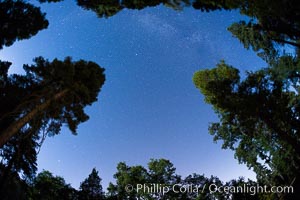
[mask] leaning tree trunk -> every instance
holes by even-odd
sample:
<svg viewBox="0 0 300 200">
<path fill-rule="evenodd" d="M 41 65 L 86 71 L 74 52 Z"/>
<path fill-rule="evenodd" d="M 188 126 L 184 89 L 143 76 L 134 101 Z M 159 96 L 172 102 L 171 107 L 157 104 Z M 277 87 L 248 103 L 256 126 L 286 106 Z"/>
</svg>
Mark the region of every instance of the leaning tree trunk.
<svg viewBox="0 0 300 200">
<path fill-rule="evenodd" d="M 62 98 L 67 94 L 68 90 L 67 89 L 60 92 L 55 95 L 50 99 L 43 103 L 37 106 L 31 111 L 24 116 L 19 119 L 10 125 L 1 133 L 0 134 L 0 148 L 3 147 L 6 142 L 12 137 L 16 134 L 17 134 L 19 130 L 31 120 L 39 113 L 44 111 L 50 106 L 52 102 L 58 100 Z"/>
</svg>

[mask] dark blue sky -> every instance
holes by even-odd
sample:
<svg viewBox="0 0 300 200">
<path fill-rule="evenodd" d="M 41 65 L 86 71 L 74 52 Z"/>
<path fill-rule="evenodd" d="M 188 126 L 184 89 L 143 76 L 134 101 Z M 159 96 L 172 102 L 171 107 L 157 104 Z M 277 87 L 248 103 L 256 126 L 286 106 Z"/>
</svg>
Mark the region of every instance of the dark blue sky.
<svg viewBox="0 0 300 200">
<path fill-rule="evenodd" d="M 10 73 L 22 73 L 22 64 L 32 62 L 33 57 L 42 56 L 51 60 L 56 57 L 62 59 L 67 56 L 72 56 L 74 60 L 82 59 L 94 61 L 106 69 L 105 73 L 107 79 L 99 97 L 99 101 L 86 109 L 90 117 L 89 121 L 79 126 L 78 135 L 74 137 L 65 127 L 60 135 L 47 139 L 42 148 L 38 158 L 38 170 L 47 169 L 57 175 L 63 176 L 67 182 L 76 187 L 85 179 L 94 167 L 98 169 L 105 189 L 110 181 L 114 181 L 113 177 L 118 162 L 124 161 L 129 165 L 146 165 L 151 158 L 167 158 L 177 167 L 177 173 L 184 177 L 192 173 L 203 173 L 207 176 L 214 175 L 225 181 L 242 176 L 253 178 L 255 173 L 248 171 L 246 166 L 238 164 L 230 150 L 221 150 L 221 142 L 213 144 L 213 138 L 208 133 L 207 129 L 210 122 L 214 122 L 218 120 L 210 105 L 204 104 L 203 97 L 193 84 L 192 77 L 197 70 L 214 67 L 221 59 L 243 71 L 257 69 L 265 65 L 253 52 L 245 50 L 238 40 L 232 37 L 226 29 L 229 25 L 241 19 L 240 15 L 236 12 L 223 12 L 203 13 L 190 9 L 179 12 L 163 7 L 152 8 L 139 11 L 130 11 L 126 10 L 109 19 L 98 19 L 94 13 L 83 10 L 73 3 L 68 1 L 56 4 L 44 4 L 41 9 L 46 12 L 50 24 L 48 28 L 29 40 L 18 42 L 11 46 L 0 51 L 0 59 L 12 61 L 13 66 Z"/>
</svg>

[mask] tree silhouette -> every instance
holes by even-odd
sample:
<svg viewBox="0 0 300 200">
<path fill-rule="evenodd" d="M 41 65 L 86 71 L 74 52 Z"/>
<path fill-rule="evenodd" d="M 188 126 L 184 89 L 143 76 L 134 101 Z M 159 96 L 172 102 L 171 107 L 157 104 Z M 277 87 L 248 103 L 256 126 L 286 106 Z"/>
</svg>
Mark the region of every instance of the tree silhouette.
<svg viewBox="0 0 300 200">
<path fill-rule="evenodd" d="M 113 176 L 116 180 L 116 185 L 110 183 L 108 189 L 108 199 L 134 199 L 138 198 L 147 199 L 180 199 L 182 193 L 175 193 L 171 191 L 167 193 L 163 194 L 161 190 L 153 190 L 154 187 L 171 187 L 175 184 L 180 184 L 181 179 L 179 175 L 175 174 L 175 168 L 172 163 L 168 160 L 164 159 L 151 159 L 148 165 L 148 169 L 144 168 L 145 167 L 139 165 L 135 166 L 128 166 L 123 162 L 119 163 L 117 167 L 117 173 Z M 136 189 L 138 184 L 139 184 L 146 188 Z M 128 185 L 132 187 L 130 191 L 126 190 Z"/>
<path fill-rule="evenodd" d="M 209 1 L 205 0 L 183 1 L 169 1 L 165 0 L 151 1 L 122 0 L 124 1 L 78 1 L 79 5 L 86 9 L 96 12 L 99 17 L 110 17 L 124 9 L 142 9 L 159 5 L 170 6 L 174 9 L 181 9 L 186 6 L 191 6 L 202 11 L 227 10 L 238 9 L 241 14 L 249 17 L 249 21 L 242 21 L 232 24 L 228 30 L 243 43 L 246 48 L 251 48 L 268 63 L 268 68 L 249 73 L 244 81 L 240 80 L 238 70 L 221 62 L 214 70 L 204 70 L 195 74 L 194 79 L 195 84 L 205 96 L 207 102 L 213 105 L 222 122 L 211 124 L 210 131 L 215 136 L 215 140 L 224 140 L 224 148 L 230 148 L 236 150 L 236 156 L 240 162 L 246 163 L 256 171 L 260 179 L 268 183 L 281 183 L 299 185 L 299 160 L 300 152 L 298 124 L 299 115 L 298 110 L 299 77 L 298 68 L 300 30 L 300 8 L 297 1 L 293 0 L 288 2 L 278 0 L 274 1 L 267 0 L 259 1 Z M 284 54 L 285 45 L 289 45 L 294 51 L 292 56 Z"/>
<path fill-rule="evenodd" d="M 52 172 L 47 171 L 43 171 L 37 175 L 33 181 L 32 186 L 32 190 L 30 194 L 29 199 L 51 200 L 61 199 L 62 200 L 73 200 L 77 198 L 77 191 L 68 184 L 67 185 L 63 177 L 57 176 L 53 176 Z"/>
<path fill-rule="evenodd" d="M 104 199 L 104 194 L 102 190 L 101 182 L 101 178 L 99 177 L 98 172 L 94 167 L 90 175 L 80 184 L 79 199 L 80 200 L 100 200 Z"/>
<path fill-rule="evenodd" d="M 67 124 L 69 128 L 75 135 L 78 124 L 87 120 L 88 116 L 84 113 L 84 108 L 96 101 L 99 92 L 105 80 L 104 69 L 95 63 L 81 60 L 74 63 L 68 56 L 63 62 L 56 59 L 50 62 L 40 57 L 35 59 L 35 65 L 24 65 L 26 75 L 21 75 L 15 74 L 9 75 L 8 70 L 12 63 L 5 61 L 0 61 L 0 152 L 1 159 L 0 188 L 0 192 L 6 191 L 5 186 L 11 178 L 18 177 L 19 172 L 27 179 L 33 177 L 37 169 L 36 165 L 37 153 L 47 135 L 55 135 L 59 133 L 62 125 Z M 41 30 L 47 28 L 48 22 L 45 18 L 45 13 L 42 13 L 39 8 L 30 3 L 20 0 L 17 1 L 11 0 L 0 1 L 0 50 L 5 46 L 11 46 L 15 41 L 29 38 L 35 35 Z M 56 2 L 59 0 L 50 0 L 47 2 Z"/>
<path fill-rule="evenodd" d="M 87 120 L 88 116 L 84 112 L 84 107 L 91 104 L 96 101 L 99 91 L 105 80 L 104 71 L 100 66 L 93 62 L 87 62 L 82 60 L 74 62 L 68 57 L 63 62 L 56 59 L 50 62 L 40 57 L 35 59 L 35 65 L 23 65 L 27 75 L 10 75 L 4 74 L 7 80 L 2 88 L 1 97 L 3 109 L 8 104 L 13 108 L 8 111 L 1 109 L 1 116 L 3 121 L 8 123 L 1 123 L 0 130 L 0 146 L 2 146 L 11 138 L 18 133 L 18 131 L 26 125 L 30 125 L 30 121 L 39 119 L 39 122 L 43 125 L 48 125 L 48 130 L 52 131 L 53 134 L 57 134 L 62 124 L 66 123 L 71 131 L 75 134 L 78 124 Z M 24 95 L 19 97 L 19 101 L 15 105 L 11 105 L 10 98 L 18 93 L 18 90 L 24 90 L 20 93 Z M 31 125 L 30 128 L 32 133 L 39 131 L 43 127 Z M 16 88 L 15 90 L 11 88 Z"/>
<path fill-rule="evenodd" d="M 142 196 L 147 196 L 145 197 L 149 196 L 143 192 L 136 191 L 136 190 L 132 188 L 132 191 L 129 192 L 125 190 L 127 186 L 130 185 L 133 187 L 138 184 L 148 183 L 148 175 L 147 171 L 144 167 L 139 165 L 137 166 L 127 166 L 125 162 L 120 162 L 117 166 L 117 173 L 113 175 L 116 180 L 116 185 L 110 183 L 108 189 L 108 199 L 117 199 L 119 200 L 124 199 L 128 199 L 132 200 L 138 198 Z"/>
<path fill-rule="evenodd" d="M 88 0 L 78 0 L 77 4 L 85 9 L 94 11 L 100 17 L 110 17 L 125 9 L 142 9 L 160 5 L 164 5 L 176 10 L 189 6 L 202 11 L 227 10 L 238 9 L 241 14 L 248 16 L 251 20 L 234 23 L 229 29 L 247 48 L 251 48 L 259 54 L 268 63 L 268 67 L 254 72 L 248 72 L 245 79 L 241 80 L 238 70 L 222 62 L 215 69 L 198 71 L 193 78 L 196 86 L 205 96 L 206 102 L 212 105 L 220 117 L 220 122 L 211 124 L 209 129 L 215 140 L 224 140 L 223 147 L 233 149 L 239 161 L 245 163 L 257 173 L 258 180 L 267 184 L 291 184 L 295 186 L 295 191 L 300 190 L 299 171 L 300 162 L 299 113 L 299 69 L 300 9 L 298 1 L 294 0 L 288 1 L 273 0 L 251 1 L 233 0 L 219 1 L 197 0 L 122 0 L 104 1 Z M 97 100 L 97 95 L 104 81 L 103 69 L 94 63 L 83 61 L 73 62 L 68 58 L 63 61 L 54 60 L 50 62 L 38 57 L 35 65 L 24 67 L 27 75 L 7 75 L 10 62 L 0 62 L 0 106 L 0 141 L 1 153 L 4 158 L 2 165 L 5 169 L 1 174 L 2 180 L 7 180 L 7 174 L 21 170 L 29 176 L 35 170 L 37 140 L 42 138 L 41 132 L 57 134 L 62 124 L 67 124 L 74 134 L 78 124 L 88 119 L 82 108 Z M 44 15 L 38 8 L 29 3 L 22 1 L 5 0 L 0 2 L 0 49 L 6 46 L 12 45 L 15 41 L 29 38 L 49 25 Z M 115 176 L 126 183 L 121 177 L 136 177 L 134 173 L 147 175 L 145 180 L 157 180 L 162 182 L 170 179 L 159 179 L 161 171 L 164 167 L 149 166 L 150 171 L 145 174 L 143 168 L 132 168 L 125 165 L 120 165 L 120 176 Z M 280 51 L 288 44 L 295 50 L 291 55 L 286 55 Z M 60 0 L 40 0 L 40 2 L 57 2 Z M 165 172 L 173 174 L 170 166 Z M 297 193 L 293 196 L 285 198 L 297 199 Z M 28 144 L 28 152 L 23 148 Z M 118 194 L 122 193 L 117 189 Z"/>
<path fill-rule="evenodd" d="M 9 0 L 0 1 L 0 50 L 5 46 L 9 46 L 13 44 L 17 40 L 27 39 L 37 34 L 39 31 L 48 27 L 48 22 L 45 18 L 45 14 L 41 12 L 39 8 L 29 3 L 19 0 L 20 1 Z"/>
<path fill-rule="evenodd" d="M 300 9 L 296 0 L 292 0 L 287 2 L 279 0 L 245 1 L 246 0 L 228 0 L 224 1 L 210 0 L 141 0 L 115 0 L 111 1 L 107 0 L 100 1 L 92 0 L 77 0 L 78 5 L 86 9 L 96 12 L 99 17 L 110 17 L 116 14 L 123 9 L 136 9 L 140 10 L 149 7 L 154 7 L 162 4 L 163 5 L 179 11 L 184 7 L 191 6 L 196 9 L 203 11 L 226 10 L 238 9 L 241 14 L 249 16 L 252 19 L 256 19 L 257 28 L 262 31 L 274 40 L 285 43 L 293 43 L 300 38 L 299 29 Z"/>
<path fill-rule="evenodd" d="M 202 200 L 211 199 L 215 199 L 222 200 L 227 198 L 226 194 L 218 192 L 211 192 L 209 189 L 210 185 L 214 184 L 214 185 L 218 187 L 223 186 L 223 184 L 219 178 L 215 176 L 212 176 L 209 178 L 204 175 L 205 174 L 201 175 L 194 173 L 190 175 L 188 175 L 183 181 L 182 179 L 182 184 L 185 186 L 189 186 L 198 187 L 198 192 L 189 192 L 185 193 L 186 197 L 184 198 L 189 199 Z"/>
<path fill-rule="evenodd" d="M 248 167 L 253 168 L 257 175 L 258 180 L 270 185 L 293 185 L 297 187 L 299 176 L 300 156 L 299 133 L 300 129 L 299 122 L 299 80 L 298 71 L 299 61 L 291 56 L 284 56 L 279 58 L 275 64 L 267 68 L 253 72 L 249 72 L 244 80 L 240 80 L 240 78 L 238 70 L 222 62 L 212 69 L 199 71 L 194 76 L 194 83 L 204 96 L 207 103 L 212 104 L 214 109 L 220 118 L 220 122 L 211 124 L 209 128 L 210 133 L 214 136 L 214 140 L 223 140 L 223 148 L 228 148 L 234 150 L 236 158 L 242 163 L 246 163 Z"/>
<path fill-rule="evenodd" d="M 104 69 L 95 63 L 81 60 L 74 63 L 68 56 L 63 62 L 56 59 L 50 62 L 40 57 L 35 59 L 35 65 L 24 65 L 26 75 L 7 74 L 10 63 L 2 62 L 0 66 L 1 70 L 1 86 L 0 101 L 1 105 L 0 132 L 0 144 L 2 147 L 0 152 L 3 168 L 0 185 L 0 191 L 15 172 L 22 172 L 25 177 L 29 178 L 33 176 L 36 170 L 36 166 L 37 152 L 45 138 L 49 135 L 55 135 L 59 133 L 62 125 L 67 124 L 69 128 L 75 135 L 78 124 L 87 120 L 88 116 L 84 113 L 84 108 L 96 101 L 99 92 L 105 80 Z"/>
</svg>

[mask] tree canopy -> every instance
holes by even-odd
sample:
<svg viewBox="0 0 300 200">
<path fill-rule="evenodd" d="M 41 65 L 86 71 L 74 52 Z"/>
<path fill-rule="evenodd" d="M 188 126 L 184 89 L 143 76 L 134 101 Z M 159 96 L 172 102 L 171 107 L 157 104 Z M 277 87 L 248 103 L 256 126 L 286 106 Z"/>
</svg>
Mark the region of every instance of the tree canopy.
<svg viewBox="0 0 300 200">
<path fill-rule="evenodd" d="M 292 44 L 298 46 L 297 42 L 300 36 L 300 26 L 299 22 L 300 18 L 300 8 L 296 0 L 287 1 L 275 0 L 250 1 L 240 0 L 227 0 L 223 1 L 213 0 L 150 0 L 146 1 L 140 0 L 139 1 L 133 0 L 115 0 L 111 1 L 107 0 L 100 1 L 88 0 L 77 0 L 77 4 L 85 9 L 94 11 L 99 17 L 110 17 L 125 9 L 136 9 L 140 10 L 149 7 L 154 7 L 159 5 L 163 5 L 173 9 L 178 10 L 191 6 L 195 9 L 203 11 L 226 10 L 239 10 L 242 15 L 247 15 L 250 19 L 249 24 L 244 21 L 234 24 L 234 26 L 242 26 L 245 28 L 256 29 L 257 32 L 265 37 L 282 44 Z"/>
<path fill-rule="evenodd" d="M 95 63 L 81 60 L 73 62 L 69 56 L 63 62 L 56 59 L 50 62 L 41 57 L 34 59 L 35 64 L 31 65 L 24 65 L 25 75 L 20 75 L 14 74 L 8 75 L 9 62 L 2 62 L 1 69 L 1 96 L 0 101 L 1 105 L 0 144 L 2 148 L 0 152 L 5 169 L 0 177 L 3 184 L 8 179 L 11 173 L 22 172 L 27 177 L 32 176 L 36 170 L 36 166 L 37 152 L 43 141 L 48 135 L 52 136 L 58 134 L 62 125 L 67 124 L 69 128 L 75 135 L 78 124 L 87 120 L 89 116 L 84 112 L 84 108 L 96 101 L 99 92 L 105 80 L 104 69 Z"/>
<path fill-rule="evenodd" d="M 196 86 L 205 97 L 205 101 L 213 106 L 220 119 L 220 123 L 212 123 L 209 128 L 210 133 L 214 136 L 214 141 L 223 140 L 223 148 L 229 148 L 235 151 L 235 155 L 239 162 L 246 164 L 256 172 L 258 180 L 267 184 L 280 185 L 294 185 L 297 189 L 299 185 L 300 150 L 299 125 L 299 55 L 298 51 L 299 47 L 299 25 L 299 7 L 293 0 L 286 4 L 282 1 L 269 2 L 269 9 L 265 10 L 267 1 L 252 2 L 256 5 L 245 10 L 241 9 L 241 12 L 253 18 L 248 22 L 242 21 L 231 25 L 229 29 L 244 45 L 247 49 L 251 48 L 267 62 L 268 66 L 259 70 L 246 73 L 246 78 L 241 80 L 238 70 L 222 61 L 215 68 L 208 70 L 201 70 L 195 74 L 193 79 Z M 294 51 L 290 55 L 284 52 L 286 45 L 290 45 Z M 298 198 L 295 196 L 287 198 Z"/>
<path fill-rule="evenodd" d="M 34 199 L 47 200 L 58 199 L 67 200 L 76 199 L 76 190 L 70 186 L 70 185 L 65 182 L 64 178 L 63 178 L 59 176 L 53 176 L 52 172 L 47 171 L 43 171 L 37 175 L 33 181 L 32 186 L 32 190 L 30 194 L 30 198 Z"/>
<path fill-rule="evenodd" d="M 22 1 L 5 0 L 1 0 L 0 3 L 0 50 L 5 46 L 9 46 L 13 44 L 17 40 L 27 39 L 37 34 L 41 30 L 47 28 L 49 23 L 45 18 L 45 13 L 42 13 L 39 8 L 29 3 Z"/>
<path fill-rule="evenodd" d="M 248 72 L 248 77 L 244 80 L 240 80 L 238 70 L 222 62 L 217 67 L 210 70 L 204 70 L 197 72 L 194 76 L 194 81 L 196 86 L 205 97 L 206 102 L 213 105 L 220 118 L 220 122 L 211 124 L 209 130 L 212 135 L 214 135 L 214 140 L 223 140 L 223 148 L 229 148 L 234 150 L 236 156 L 240 162 L 245 163 L 256 172 L 260 180 L 277 181 L 287 184 L 291 184 L 298 175 L 300 153 L 299 148 L 299 122 L 298 89 L 297 82 L 299 81 L 297 73 L 282 77 L 283 74 L 276 72 L 279 67 L 290 66 L 286 63 L 292 61 L 292 57 L 281 57 L 276 67 L 268 68 L 253 72 Z"/>
<path fill-rule="evenodd" d="M 90 175 L 80 184 L 79 199 L 80 200 L 103 200 L 104 198 L 104 193 L 102 190 L 101 182 L 101 178 L 99 177 L 98 172 L 94 167 Z"/>
<path fill-rule="evenodd" d="M 104 69 L 95 63 L 81 60 L 73 63 L 70 57 L 62 61 L 56 59 L 50 62 L 40 57 L 35 59 L 35 65 L 24 65 L 25 75 L 7 75 L 8 65 L 5 65 L 5 73 L 1 75 L 5 78 L 3 78 L 1 97 L 1 121 L 0 132 L 0 145 L 2 146 L 11 138 L 19 132 L 25 125 L 30 125 L 25 128 L 30 130 L 32 134 L 45 127 L 51 134 L 56 134 L 59 132 L 61 125 L 65 123 L 73 133 L 76 133 L 76 129 L 79 123 L 86 121 L 88 117 L 83 110 L 85 106 L 90 105 L 97 100 L 98 93 L 105 80 Z M 15 96 L 16 94 L 20 94 L 16 100 Z M 29 123 L 36 121 L 32 125 Z M 39 123 L 38 127 L 35 123 Z"/>
<path fill-rule="evenodd" d="M 153 199 L 175 199 L 180 197 L 177 194 L 170 192 L 167 194 L 162 194 L 161 191 L 153 191 L 151 192 L 147 190 L 136 190 L 136 186 L 139 184 L 146 184 L 149 188 L 154 186 L 152 184 L 158 184 L 162 186 L 170 186 L 180 182 L 180 176 L 174 173 L 176 169 L 170 161 L 165 159 L 151 159 L 148 165 L 148 169 L 144 168 L 145 167 L 139 165 L 135 166 L 128 166 L 123 162 L 119 163 L 117 167 L 117 173 L 113 176 L 116 180 L 116 185 L 110 183 L 108 190 L 109 194 L 109 198 L 114 199 L 134 199 L 138 198 Z M 127 185 L 133 186 L 132 191 L 125 190 Z"/>
<path fill-rule="evenodd" d="M 32 180 L 28 181 L 21 180 L 18 176 L 12 177 L 6 186 L 6 192 L 1 194 L 1 199 L 9 200 L 13 199 L 52 200 L 60 199 L 65 200 L 92 200 L 105 199 L 109 200 L 142 199 L 152 200 L 161 199 L 166 199 L 175 200 L 179 199 L 192 200 L 220 200 L 229 199 L 238 200 L 242 199 L 257 200 L 261 197 L 266 199 L 270 198 L 275 199 L 268 193 L 256 193 L 256 191 L 247 191 L 243 193 L 237 192 L 237 193 L 225 191 L 221 192 L 215 190 L 215 187 L 221 188 L 224 187 L 256 187 L 257 182 L 249 180 L 246 181 L 243 177 L 237 179 L 233 179 L 227 182 L 223 182 L 216 176 L 207 177 L 204 175 L 194 173 L 183 179 L 171 169 L 175 169 L 174 165 L 168 160 L 164 159 L 151 159 L 147 168 L 140 165 L 132 166 L 127 166 L 124 162 L 120 162 L 117 167 L 117 172 L 114 177 L 116 180 L 116 184 L 110 183 L 105 194 L 102 189 L 101 180 L 95 167 L 87 178 L 80 183 L 79 189 L 76 189 L 66 182 L 64 178 L 60 176 L 53 175 L 50 171 L 44 170 L 34 176 Z M 163 169 L 164 173 L 160 173 L 162 170 L 155 169 L 155 172 L 148 168 L 153 164 L 162 166 L 158 168 Z M 164 193 L 157 188 L 168 187 L 170 190 Z M 151 178 L 151 172 L 162 176 L 157 176 L 157 180 Z M 198 188 L 198 190 L 184 189 L 184 187 L 189 188 Z M 138 183 L 142 189 L 137 190 Z M 173 179 L 168 175 L 172 174 Z M 165 176 L 170 178 L 161 178 Z M 176 176 L 176 182 L 173 181 Z M 173 188 L 174 183 L 176 187 Z"/>
<path fill-rule="evenodd" d="M 258 181 L 268 184 L 277 184 L 295 185 L 295 191 L 300 189 L 300 176 L 299 171 L 300 165 L 299 110 L 299 70 L 300 8 L 299 3 L 295 0 L 288 1 L 276 0 L 249 1 L 241 0 L 210 1 L 206 0 L 153 0 L 149 1 L 137 0 L 105 0 L 101 1 L 91 0 L 77 0 L 77 4 L 85 9 L 94 11 L 100 17 L 110 17 L 125 9 L 141 9 L 162 5 L 178 10 L 191 6 L 196 9 L 203 11 L 226 10 L 239 10 L 241 14 L 248 16 L 248 21 L 241 21 L 233 24 L 227 29 L 244 44 L 245 48 L 251 48 L 268 63 L 266 67 L 256 71 L 246 73 L 246 78 L 240 79 L 239 70 L 222 61 L 213 69 L 199 71 L 195 74 L 193 79 L 196 86 L 205 97 L 206 102 L 211 104 L 220 118 L 220 122 L 211 124 L 209 130 L 215 141 L 223 140 L 223 148 L 229 148 L 235 151 L 235 156 L 241 163 L 245 163 L 257 173 Z M 62 125 L 67 124 L 72 133 L 76 133 L 77 126 L 88 119 L 84 108 L 96 101 L 101 88 L 105 81 L 104 70 L 98 64 L 81 60 L 75 62 L 69 57 L 62 61 L 56 59 L 51 62 L 39 56 L 35 61 L 34 65 L 24 65 L 25 75 L 7 74 L 11 63 L 6 61 L 0 61 L 0 121 L 1 173 L 1 188 L 9 179 L 13 177 L 12 185 L 19 181 L 18 172 L 22 172 L 26 177 L 32 177 L 36 169 L 36 158 L 37 150 L 46 135 L 53 135 L 58 134 Z M 3 0 L 0 3 L 0 49 L 11 45 L 16 41 L 30 38 L 49 25 L 39 8 L 25 1 Z M 153 160 L 149 163 L 148 170 L 140 166 L 129 167 L 124 163 L 120 163 L 116 175 L 117 185 L 110 184 L 110 192 L 119 198 L 132 199 L 146 194 L 134 193 L 130 194 L 124 193 L 124 184 L 140 181 L 147 183 L 153 180 L 166 185 L 176 183 L 181 179 L 175 174 L 175 169 L 168 160 Z M 172 195 L 163 197 L 156 193 L 153 198 L 162 198 L 175 199 L 180 197 Z M 288 45 L 295 51 L 287 55 L 283 50 Z M 41 3 L 50 2 L 57 2 L 61 0 L 40 0 Z M 94 170 L 91 175 L 98 182 L 97 174 Z M 45 173 L 45 177 L 51 179 L 53 175 Z M 58 185 L 65 185 L 61 178 Z M 296 193 L 293 197 L 286 197 L 293 199 L 298 198 Z"/>
<path fill-rule="evenodd" d="M 1 195 L 10 179 L 14 179 L 18 180 L 18 173 L 27 178 L 32 178 L 37 170 L 36 160 L 38 151 L 46 136 L 58 134 L 63 123 L 68 126 L 72 133 L 76 133 L 77 127 L 80 123 L 88 120 L 88 115 L 84 112 L 84 108 L 90 105 L 97 100 L 98 95 L 105 80 L 104 69 L 94 62 L 81 60 L 75 62 L 69 57 L 62 61 L 55 59 L 51 62 L 41 57 L 34 59 L 34 65 L 24 65 L 25 75 L 13 74 L 9 74 L 8 71 L 12 63 L 5 61 L 0 61 L 0 152 L 1 159 L 0 188 Z M 3 0 L 0 4 L 0 50 L 5 46 L 10 46 L 16 41 L 30 38 L 35 35 L 41 30 L 47 28 L 49 24 L 39 7 L 25 1 Z M 51 0 L 47 2 L 57 2 L 57 0 Z"/>
<path fill-rule="evenodd" d="M 249 186 L 256 186 L 257 182 L 246 180 L 241 177 L 236 180 L 234 179 L 225 183 L 215 176 L 207 177 L 204 174 L 202 175 L 194 173 L 184 178 L 184 179 L 176 173 L 176 169 L 170 161 L 166 159 L 151 159 L 148 165 L 148 169 L 140 165 L 132 166 L 127 166 L 125 162 L 120 162 L 117 167 L 117 172 L 114 176 L 116 183 L 110 183 L 107 189 L 108 191 L 106 198 L 110 200 L 138 199 L 157 200 L 155 199 L 170 200 L 184 199 L 189 200 L 205 200 L 209 199 L 213 200 L 234 199 L 239 200 L 243 198 L 245 199 L 258 200 L 260 195 L 267 198 L 271 197 L 269 193 L 253 194 L 248 191 L 241 194 L 237 194 L 228 192 L 221 192 L 213 189 L 216 187 L 220 188 L 224 187 Z M 165 192 L 163 192 L 163 188 L 165 188 Z"/>
</svg>

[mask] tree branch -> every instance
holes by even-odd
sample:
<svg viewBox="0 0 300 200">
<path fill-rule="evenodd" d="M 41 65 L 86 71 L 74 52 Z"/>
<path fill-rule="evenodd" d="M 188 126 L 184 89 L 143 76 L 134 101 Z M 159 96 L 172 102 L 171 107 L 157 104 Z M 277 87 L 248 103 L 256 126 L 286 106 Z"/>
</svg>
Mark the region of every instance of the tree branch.
<svg viewBox="0 0 300 200">
<path fill-rule="evenodd" d="M 47 107 L 49 107 L 52 102 L 60 99 L 66 95 L 68 91 L 67 89 L 66 89 L 62 91 L 53 96 L 53 97 L 42 104 L 37 106 L 30 112 L 13 123 L 6 129 L 0 134 L 0 148 L 12 137 L 27 123 L 35 117 L 39 112 L 43 112 Z"/>
</svg>

